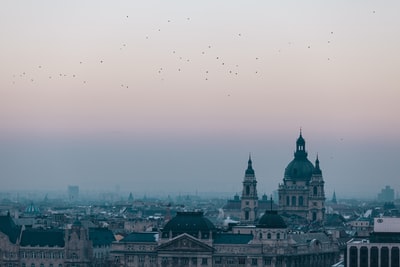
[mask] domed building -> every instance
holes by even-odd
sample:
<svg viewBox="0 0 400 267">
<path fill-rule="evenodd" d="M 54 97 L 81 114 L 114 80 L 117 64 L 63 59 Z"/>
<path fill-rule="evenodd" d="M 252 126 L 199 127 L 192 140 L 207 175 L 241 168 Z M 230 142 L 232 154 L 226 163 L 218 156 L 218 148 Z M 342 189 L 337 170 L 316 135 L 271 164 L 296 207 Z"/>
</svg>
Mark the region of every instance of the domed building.
<svg viewBox="0 0 400 267">
<path fill-rule="evenodd" d="M 321 170 L 319 166 L 319 162 L 318 155 L 314 166 L 307 158 L 308 154 L 305 148 L 306 143 L 300 130 L 300 134 L 296 142 L 296 150 L 294 154 L 294 158 L 287 166 L 284 173 L 283 184 L 280 184 L 278 190 L 280 211 L 287 214 L 300 216 L 311 222 L 322 222 L 324 218 L 325 208 L 324 204 L 325 200 L 324 183 Z"/>
<path fill-rule="evenodd" d="M 180 235 L 184 233 L 188 234 L 199 239 L 209 239 L 216 231 L 216 229 L 212 222 L 207 218 L 203 216 L 203 212 L 177 212 L 177 215 L 166 224 L 162 230 L 161 237 L 164 238 L 173 238 Z"/>
<path fill-rule="evenodd" d="M 206 218 L 202 212 L 180 212 L 158 232 L 133 232 L 117 242 L 113 242 L 110 254 L 110 266 L 114 267 L 128 266 L 167 267 L 182 266 L 186 267 L 197 266 L 212 266 L 216 267 L 245 266 L 287 267 L 291 266 L 310 267 L 331 266 L 338 259 L 339 251 L 336 243 L 325 233 L 291 233 L 280 215 L 270 205 L 270 209 L 265 212 L 256 225 L 238 226 L 240 231 L 227 232 L 216 229 L 212 223 Z"/>
</svg>

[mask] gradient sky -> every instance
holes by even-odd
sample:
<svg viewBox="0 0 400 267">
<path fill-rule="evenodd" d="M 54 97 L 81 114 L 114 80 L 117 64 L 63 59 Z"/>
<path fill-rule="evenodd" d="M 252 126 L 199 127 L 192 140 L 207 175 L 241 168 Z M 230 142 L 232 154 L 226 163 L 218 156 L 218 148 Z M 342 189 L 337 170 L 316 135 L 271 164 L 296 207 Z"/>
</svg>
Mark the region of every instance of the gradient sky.
<svg viewBox="0 0 400 267">
<path fill-rule="evenodd" d="M 300 126 L 306 141 L 310 160 L 314 161 L 318 152 L 329 198 L 335 189 L 338 197 L 365 196 L 374 197 L 387 184 L 400 191 L 398 165 L 400 161 L 400 25 L 400 2 L 371 0 L 357 1 L 86 1 L 29 1 L 3 0 L 0 9 L 0 176 L 2 190 L 35 189 L 54 190 L 76 184 L 85 190 L 105 190 L 119 186 L 124 190 L 150 194 L 154 191 L 163 192 L 240 192 L 249 151 L 252 155 L 260 195 L 276 190 L 283 177 L 284 168 L 292 159 Z"/>
</svg>

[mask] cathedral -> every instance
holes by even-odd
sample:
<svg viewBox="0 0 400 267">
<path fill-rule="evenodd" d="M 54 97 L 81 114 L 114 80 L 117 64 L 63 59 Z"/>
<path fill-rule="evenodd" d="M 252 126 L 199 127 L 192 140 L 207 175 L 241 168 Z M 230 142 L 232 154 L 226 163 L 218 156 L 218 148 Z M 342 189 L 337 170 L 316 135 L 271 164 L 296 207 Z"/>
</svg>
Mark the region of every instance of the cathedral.
<svg viewBox="0 0 400 267">
<path fill-rule="evenodd" d="M 322 223 L 324 219 L 325 209 L 325 203 L 324 182 L 319 160 L 317 155 L 315 162 L 315 166 L 308 158 L 308 154 L 306 150 L 306 143 L 300 130 L 300 134 L 296 142 L 296 148 L 294 154 L 294 158 L 287 166 L 284 171 L 283 183 L 279 184 L 278 191 L 279 198 L 278 203 L 278 212 L 286 217 L 294 216 L 306 221 L 315 223 Z M 257 181 L 253 167 L 251 156 L 249 156 L 247 168 L 242 183 L 242 193 L 240 199 L 238 194 L 231 200 L 222 208 L 226 215 L 232 218 L 239 218 L 242 225 L 250 225 L 255 224 L 262 214 L 273 204 L 275 209 L 275 204 L 268 200 L 265 194 L 260 200 L 257 193 Z"/>
<path fill-rule="evenodd" d="M 296 142 L 296 149 L 294 154 L 294 158 L 287 166 L 284 173 L 283 184 L 280 184 L 278 189 L 279 199 L 279 209 L 282 214 L 296 215 L 306 219 L 310 222 L 323 222 L 324 218 L 325 210 L 324 202 L 325 204 L 324 182 L 321 169 L 320 170 L 318 155 L 315 162 L 315 166 L 308 160 L 307 156 L 308 154 L 306 150 L 305 141 L 300 130 L 300 135 Z"/>
</svg>

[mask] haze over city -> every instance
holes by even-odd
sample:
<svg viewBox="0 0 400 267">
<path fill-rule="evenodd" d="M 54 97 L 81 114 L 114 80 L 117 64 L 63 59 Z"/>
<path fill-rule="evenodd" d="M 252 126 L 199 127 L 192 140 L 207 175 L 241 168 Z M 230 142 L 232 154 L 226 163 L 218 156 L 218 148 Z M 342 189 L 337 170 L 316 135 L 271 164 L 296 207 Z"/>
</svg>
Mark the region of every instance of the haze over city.
<svg viewBox="0 0 400 267">
<path fill-rule="evenodd" d="M 249 152 L 252 157 L 260 194 L 271 194 L 282 180 L 285 167 L 293 158 L 295 143 L 301 127 L 309 159 L 313 162 L 318 155 L 325 182 L 326 196 L 330 197 L 335 189 L 338 197 L 375 197 L 382 187 L 389 185 L 399 192 L 400 122 L 398 118 L 400 93 L 400 32 L 399 1 L 309 1 L 199 1 L 195 2 L 179 1 L 3 1 L 0 11 L 0 176 L 3 190 L 66 190 L 68 185 L 78 185 L 83 190 L 113 190 L 117 185 L 123 190 L 150 194 L 154 192 L 240 192 Z"/>
</svg>

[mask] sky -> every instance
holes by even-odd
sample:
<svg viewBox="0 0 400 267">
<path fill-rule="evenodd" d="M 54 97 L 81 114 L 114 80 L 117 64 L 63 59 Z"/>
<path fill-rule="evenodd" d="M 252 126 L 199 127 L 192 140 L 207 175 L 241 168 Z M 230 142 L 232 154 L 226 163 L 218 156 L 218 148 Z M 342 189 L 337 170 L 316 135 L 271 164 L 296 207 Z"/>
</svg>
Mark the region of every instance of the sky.
<svg viewBox="0 0 400 267">
<path fill-rule="evenodd" d="M 0 15 L 0 179 L 3 190 L 66 190 L 68 185 L 79 185 L 82 190 L 113 190 L 118 187 L 139 194 L 164 193 L 225 192 L 240 193 L 248 157 L 251 153 L 258 183 L 258 194 L 271 194 L 282 182 L 284 169 L 291 160 L 300 128 L 312 163 L 318 154 L 325 181 L 325 190 L 329 199 L 335 190 L 337 197 L 374 197 L 386 184 L 399 191 L 400 109 L 400 32 L 399 1 L 358 0 L 296 1 L 67 1 L 35 1 L 3 0 Z"/>
</svg>

